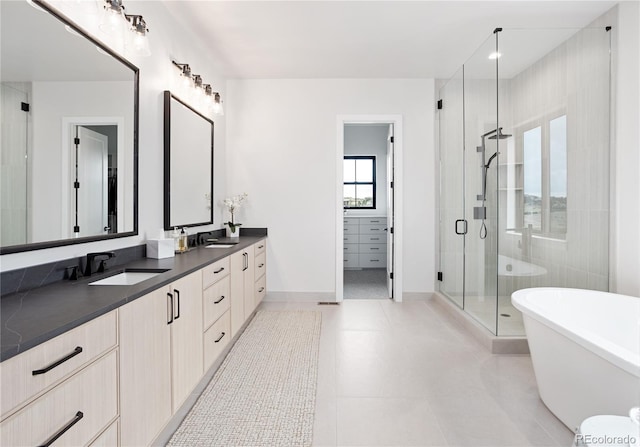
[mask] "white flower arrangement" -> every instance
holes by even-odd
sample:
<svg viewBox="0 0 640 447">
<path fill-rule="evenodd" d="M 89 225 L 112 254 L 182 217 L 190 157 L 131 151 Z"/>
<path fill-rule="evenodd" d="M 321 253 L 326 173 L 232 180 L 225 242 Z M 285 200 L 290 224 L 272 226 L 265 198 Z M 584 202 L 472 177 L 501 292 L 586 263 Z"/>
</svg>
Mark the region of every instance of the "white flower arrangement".
<svg viewBox="0 0 640 447">
<path fill-rule="evenodd" d="M 243 194 L 224 199 L 223 203 L 226 207 L 229 212 L 231 216 L 231 220 L 225 223 L 225 225 L 228 225 L 232 233 L 236 233 L 236 227 L 243 225 L 239 223 L 235 223 L 234 216 L 235 212 L 247 198 L 248 194 L 244 192 Z"/>
</svg>

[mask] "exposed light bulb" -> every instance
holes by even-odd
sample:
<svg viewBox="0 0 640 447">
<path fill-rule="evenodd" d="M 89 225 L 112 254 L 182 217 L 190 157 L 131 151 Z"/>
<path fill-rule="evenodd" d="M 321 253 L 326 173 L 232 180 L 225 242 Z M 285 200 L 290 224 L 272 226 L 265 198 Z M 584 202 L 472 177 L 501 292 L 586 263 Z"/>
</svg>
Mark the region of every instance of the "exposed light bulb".
<svg viewBox="0 0 640 447">
<path fill-rule="evenodd" d="M 106 4 L 104 7 L 104 11 L 101 22 L 99 26 L 100 29 L 107 34 L 112 35 L 119 35 L 124 31 L 125 23 L 125 19 L 123 13 L 123 7 L 120 0 L 106 0 Z"/>
</svg>

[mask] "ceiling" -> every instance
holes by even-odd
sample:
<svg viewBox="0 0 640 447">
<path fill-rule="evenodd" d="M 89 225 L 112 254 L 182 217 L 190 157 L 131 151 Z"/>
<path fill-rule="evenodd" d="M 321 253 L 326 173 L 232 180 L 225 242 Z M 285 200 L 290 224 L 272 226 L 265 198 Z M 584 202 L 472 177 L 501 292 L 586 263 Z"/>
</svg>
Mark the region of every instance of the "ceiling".
<svg viewBox="0 0 640 447">
<path fill-rule="evenodd" d="M 235 0 L 195 1 L 164 1 L 170 13 L 194 32 L 211 50 L 210 55 L 221 76 L 229 78 L 448 78 L 489 38 L 496 27 L 507 29 L 522 28 L 582 28 L 614 6 L 614 1 L 434 1 L 249 1 Z M 522 60 L 525 54 L 545 54 L 576 30 L 550 33 L 544 40 L 536 38 L 516 48 Z"/>
</svg>

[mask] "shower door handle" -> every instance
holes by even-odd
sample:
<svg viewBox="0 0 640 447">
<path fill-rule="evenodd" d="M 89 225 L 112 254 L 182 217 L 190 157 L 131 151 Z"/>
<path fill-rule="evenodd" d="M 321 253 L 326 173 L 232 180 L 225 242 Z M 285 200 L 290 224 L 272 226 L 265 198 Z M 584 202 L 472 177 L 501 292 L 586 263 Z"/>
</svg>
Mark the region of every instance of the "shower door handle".
<svg viewBox="0 0 640 447">
<path fill-rule="evenodd" d="M 459 219 L 455 221 L 455 233 L 458 235 L 466 235 L 467 231 L 467 221 L 464 219 Z M 459 231 L 459 223 L 463 223 L 463 230 L 461 231 Z"/>
</svg>

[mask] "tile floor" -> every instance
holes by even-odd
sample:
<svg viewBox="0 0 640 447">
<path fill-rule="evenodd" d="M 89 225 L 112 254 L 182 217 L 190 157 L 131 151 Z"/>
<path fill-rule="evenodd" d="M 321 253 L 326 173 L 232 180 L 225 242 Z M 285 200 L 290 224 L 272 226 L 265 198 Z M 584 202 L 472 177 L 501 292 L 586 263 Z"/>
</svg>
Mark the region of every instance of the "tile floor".
<svg viewBox="0 0 640 447">
<path fill-rule="evenodd" d="M 315 303 L 265 302 L 260 306 L 266 309 L 317 309 L 323 312 L 314 436 L 314 446 L 571 446 L 573 435 L 540 401 L 529 356 L 492 355 L 444 313 L 438 305 L 430 300 L 396 303 L 389 300 L 348 300 L 337 306 L 319 306 Z"/>
<path fill-rule="evenodd" d="M 343 286 L 344 284 L 343 295 L 344 299 L 389 299 L 387 284 L 386 269 L 361 269 L 359 270 L 344 270 L 344 275 Z"/>
</svg>

